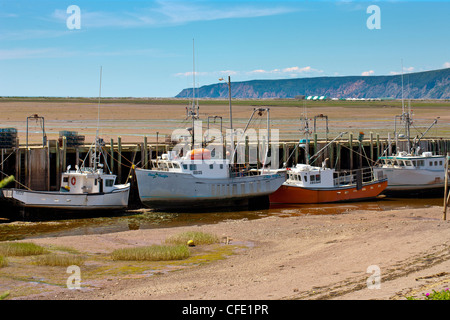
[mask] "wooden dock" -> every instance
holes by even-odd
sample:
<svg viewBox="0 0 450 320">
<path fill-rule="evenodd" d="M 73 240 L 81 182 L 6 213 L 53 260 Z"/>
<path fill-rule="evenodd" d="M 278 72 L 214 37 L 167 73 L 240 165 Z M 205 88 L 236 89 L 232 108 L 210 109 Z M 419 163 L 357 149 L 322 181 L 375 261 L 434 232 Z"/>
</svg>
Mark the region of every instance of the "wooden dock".
<svg viewBox="0 0 450 320">
<path fill-rule="evenodd" d="M 48 140 L 45 145 L 21 145 L 17 139 L 16 147 L 0 149 L 1 153 L 0 169 L 2 173 L 2 178 L 13 174 L 15 178 L 15 188 L 28 188 L 32 190 L 59 190 L 61 173 L 70 165 L 73 170 L 76 164 L 80 166 L 83 160 L 88 167 L 90 159 L 89 154 L 90 145 L 67 146 L 67 141 L 64 136 L 61 140 Z M 321 166 L 324 160 L 327 167 L 339 169 L 355 169 L 373 165 L 380 156 L 394 154 L 397 148 L 396 141 L 390 137 L 382 137 L 378 134 L 370 132 L 368 136 L 363 137 L 349 133 L 345 135 L 339 140 L 332 142 L 321 140 L 314 134 L 309 143 L 309 154 L 312 155 L 323 149 L 312 165 Z M 149 142 L 146 137 L 140 142 L 123 144 L 120 136 L 115 140 L 105 141 L 103 148 L 105 159 L 103 164 L 105 171 L 109 169 L 118 176 L 117 182 L 122 183 L 130 180 L 133 165 L 137 167 L 150 168 L 152 160 L 171 149 L 175 144 L 169 141 L 155 143 L 155 141 Z M 290 166 L 300 163 L 305 163 L 305 150 L 298 146 L 298 141 L 280 141 L 278 151 L 280 168 L 284 164 Z M 420 141 L 421 151 L 429 151 L 435 154 L 447 154 L 450 150 L 450 139 L 444 138 L 428 138 Z M 398 146 L 402 151 L 406 145 L 406 140 L 398 140 Z M 249 144 L 247 140 L 245 147 L 246 153 L 245 159 L 248 161 Z"/>
</svg>

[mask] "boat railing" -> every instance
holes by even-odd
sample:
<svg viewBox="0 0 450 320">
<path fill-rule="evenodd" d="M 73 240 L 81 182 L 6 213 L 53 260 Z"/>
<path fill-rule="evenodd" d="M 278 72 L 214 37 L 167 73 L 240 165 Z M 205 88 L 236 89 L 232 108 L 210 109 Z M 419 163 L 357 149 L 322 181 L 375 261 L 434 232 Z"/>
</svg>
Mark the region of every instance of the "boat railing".
<svg viewBox="0 0 450 320">
<path fill-rule="evenodd" d="M 368 168 L 364 168 L 352 170 L 347 170 L 339 171 L 334 173 L 334 186 L 345 185 L 352 185 L 356 184 L 359 179 L 362 183 L 369 182 L 384 179 L 383 175 L 375 175 L 373 169 L 369 167 Z"/>
</svg>

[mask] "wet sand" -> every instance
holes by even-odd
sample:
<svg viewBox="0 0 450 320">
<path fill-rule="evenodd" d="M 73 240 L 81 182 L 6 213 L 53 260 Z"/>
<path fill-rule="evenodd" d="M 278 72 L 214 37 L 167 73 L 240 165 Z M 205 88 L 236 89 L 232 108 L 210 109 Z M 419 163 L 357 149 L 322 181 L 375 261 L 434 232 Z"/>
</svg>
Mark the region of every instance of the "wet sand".
<svg viewBox="0 0 450 320">
<path fill-rule="evenodd" d="M 25 143 L 26 133 L 27 117 L 37 114 L 45 119 L 45 130 L 49 140 L 58 139 L 60 130 L 76 131 L 86 137 L 86 143 L 93 141 L 97 127 L 97 116 L 100 116 L 99 128 L 100 136 L 107 142 L 120 136 L 123 143 L 141 143 L 146 135 L 150 142 L 155 142 L 157 131 L 161 142 L 176 129 L 184 129 L 192 126 L 191 120 L 186 120 L 186 111 L 187 103 L 167 100 L 163 103 L 157 101 L 117 102 L 100 103 L 100 113 L 96 99 L 87 102 L 45 101 L 0 101 L 0 114 L 2 114 L 2 127 L 13 127 L 18 129 L 21 143 Z M 373 102 L 307 102 L 307 113 L 313 126 L 314 115 L 327 115 L 329 122 L 329 139 L 344 131 L 352 132 L 356 135 L 361 131 L 365 132 L 367 138 L 370 131 L 377 133 L 383 138 L 387 138 L 387 132 L 394 132 L 394 116 L 402 114 L 402 108 L 399 101 Z M 301 126 L 300 119 L 304 111 L 303 102 L 294 100 L 290 101 L 264 100 L 236 102 L 233 108 L 233 127 L 244 128 L 255 107 L 270 107 L 271 128 L 280 130 L 280 139 L 298 140 L 300 134 L 299 130 Z M 450 137 L 450 102 L 421 102 L 421 107 L 413 107 L 414 117 L 414 135 L 426 130 L 436 117 L 440 117 L 438 124 L 428 133 L 426 137 Z M 200 104 L 200 117 L 205 129 L 208 116 L 223 116 L 223 130 L 229 127 L 229 109 L 227 101 L 213 103 L 203 100 Z M 29 119 L 29 143 L 42 143 L 42 130 L 39 122 Z M 249 127 L 257 130 L 266 128 L 266 119 L 264 114 L 262 117 L 256 116 Z M 320 140 L 325 138 L 326 128 L 324 118 L 318 118 L 317 123 L 317 131 Z M 219 119 L 214 124 L 211 119 L 211 129 L 220 129 Z"/>
<path fill-rule="evenodd" d="M 423 293 L 450 287 L 450 221 L 442 221 L 442 207 L 434 206 L 427 208 L 408 208 L 386 211 L 359 210 L 333 215 L 271 216 L 253 220 L 243 219 L 222 221 L 215 224 L 124 231 L 115 233 L 41 238 L 28 240 L 49 248 L 69 248 L 89 257 L 81 271 L 81 290 L 69 290 L 65 285 L 68 275 L 64 267 L 35 267 L 28 270 L 18 260 L 11 265 L 0 269 L 0 291 L 10 290 L 10 299 L 41 299 L 45 300 L 62 299 L 117 299 L 124 300 L 145 299 L 193 300 L 288 299 L 405 299 L 409 296 L 421 297 Z M 112 262 L 107 258 L 112 249 L 160 243 L 169 236 L 187 230 L 210 232 L 230 241 L 213 248 L 199 246 L 193 249 L 196 256 L 210 252 L 221 253 L 210 255 L 200 262 L 194 259 L 175 264 L 171 263 L 152 264 L 128 262 L 124 263 Z M 368 289 L 367 280 L 377 274 L 369 273 L 371 266 L 378 268 L 381 282 L 379 289 Z"/>
</svg>

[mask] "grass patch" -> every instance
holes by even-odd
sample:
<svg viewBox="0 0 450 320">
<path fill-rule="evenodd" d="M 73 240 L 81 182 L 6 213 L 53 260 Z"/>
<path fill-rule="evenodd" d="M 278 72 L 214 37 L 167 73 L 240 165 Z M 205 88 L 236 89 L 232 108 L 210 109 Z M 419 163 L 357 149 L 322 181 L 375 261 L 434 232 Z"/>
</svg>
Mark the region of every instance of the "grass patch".
<svg viewBox="0 0 450 320">
<path fill-rule="evenodd" d="M 10 292 L 8 291 L 5 292 L 0 294 L 0 300 L 4 300 L 5 299 L 9 296 Z"/>
<path fill-rule="evenodd" d="M 168 238 L 165 242 L 169 244 L 187 244 L 188 240 L 193 240 L 194 244 L 197 245 L 209 244 L 220 243 L 219 239 L 216 235 L 202 232 L 191 231 L 187 231 L 179 234 L 177 234 Z"/>
<path fill-rule="evenodd" d="M 450 300 L 450 289 L 448 288 L 438 291 L 433 290 L 433 292 L 424 294 L 423 295 L 424 300 Z M 418 300 L 418 298 L 412 297 L 406 297 L 408 301 L 409 300 Z"/>
<path fill-rule="evenodd" d="M 0 255 L 9 256 L 23 256 L 38 255 L 42 254 L 46 252 L 46 250 L 42 247 L 33 243 L 19 242 L 13 242 L 9 243 L 0 243 Z"/>
<path fill-rule="evenodd" d="M 46 255 L 42 255 L 34 259 L 34 264 L 42 266 L 64 266 L 66 267 L 71 265 L 75 265 L 80 266 L 84 264 L 84 260 L 85 260 L 82 256 L 76 255 L 77 256 L 72 255 L 56 254 L 50 254 Z"/>
<path fill-rule="evenodd" d="M 114 250 L 111 255 L 113 260 L 140 261 L 159 261 L 180 260 L 188 258 L 190 254 L 189 248 L 185 245 L 154 245 L 150 246 L 133 248 L 127 248 Z"/>
<path fill-rule="evenodd" d="M 7 260 L 4 256 L 0 255 L 0 268 L 3 267 L 4 267 L 8 265 L 8 261 Z"/>
</svg>

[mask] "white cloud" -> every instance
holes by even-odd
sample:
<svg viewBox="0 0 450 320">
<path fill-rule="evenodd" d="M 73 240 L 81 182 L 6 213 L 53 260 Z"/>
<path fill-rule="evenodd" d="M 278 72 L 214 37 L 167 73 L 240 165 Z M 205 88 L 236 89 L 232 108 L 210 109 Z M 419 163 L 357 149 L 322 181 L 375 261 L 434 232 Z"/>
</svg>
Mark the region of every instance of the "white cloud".
<svg viewBox="0 0 450 320">
<path fill-rule="evenodd" d="M 241 71 L 227 70 L 207 72 L 197 72 L 194 74 L 201 76 L 221 77 L 226 76 L 242 76 L 246 77 L 250 76 L 254 77 L 265 76 L 292 77 L 303 75 L 318 75 L 323 73 L 323 70 L 319 70 L 311 67 L 311 66 L 302 67 L 294 66 L 295 67 L 279 68 L 269 70 L 261 69 L 257 69 L 250 71 Z M 189 77 L 193 75 L 192 71 L 188 72 L 184 72 L 176 73 L 175 76 L 180 77 Z"/>
<path fill-rule="evenodd" d="M 450 62 L 445 62 L 443 65 L 444 68 L 450 68 Z"/>
<path fill-rule="evenodd" d="M 122 12 L 119 13 L 102 11 L 92 12 L 86 11 L 81 8 L 81 27 L 129 27 L 162 26 L 179 25 L 199 21 L 208 21 L 224 19 L 241 18 L 250 18 L 277 15 L 292 12 L 292 8 L 270 5 L 243 5 L 238 2 L 224 4 L 216 2 L 212 3 L 196 1 L 183 2 L 171 1 L 156 1 L 154 7 L 139 8 L 134 11 Z M 68 16 L 66 10 L 56 9 L 52 14 L 52 18 L 62 21 L 66 20 Z"/>
<path fill-rule="evenodd" d="M 369 76 L 375 73 L 374 72 L 373 70 L 368 70 L 370 71 L 365 71 L 360 74 L 363 76 Z"/>
<path fill-rule="evenodd" d="M 39 48 L 35 49 L 23 48 L 17 48 L 15 49 L 4 49 L 0 50 L 0 60 L 26 59 L 41 58 L 45 58 L 66 57 L 72 55 L 73 53 L 60 50 L 56 48 Z"/>
<path fill-rule="evenodd" d="M 29 59 L 54 58 L 59 58 L 79 56 L 150 56 L 161 56 L 166 54 L 153 49 L 127 49 L 112 51 L 91 51 L 89 52 L 73 50 L 68 51 L 60 48 L 17 48 L 13 49 L 0 49 L 0 60 Z"/>
<path fill-rule="evenodd" d="M 266 70 L 262 69 L 257 69 L 246 73 L 251 74 L 272 74 L 285 75 L 296 76 L 302 74 L 309 73 L 318 74 L 323 73 L 323 70 L 319 70 L 311 67 L 311 66 L 302 67 L 302 68 L 296 66 L 292 67 L 289 67 L 281 69 Z"/>
<path fill-rule="evenodd" d="M 403 73 L 409 73 L 414 72 L 415 68 L 413 67 L 404 67 L 403 70 Z M 401 69 L 400 71 L 390 71 L 389 74 L 392 75 L 400 75 L 402 73 Z"/>
</svg>

